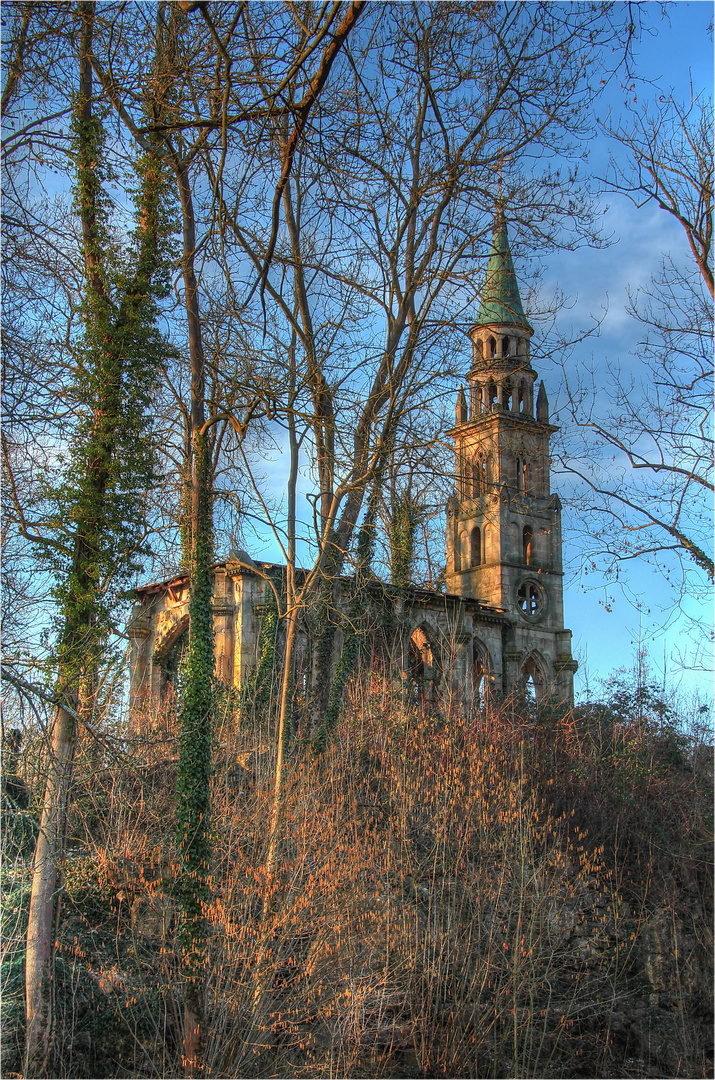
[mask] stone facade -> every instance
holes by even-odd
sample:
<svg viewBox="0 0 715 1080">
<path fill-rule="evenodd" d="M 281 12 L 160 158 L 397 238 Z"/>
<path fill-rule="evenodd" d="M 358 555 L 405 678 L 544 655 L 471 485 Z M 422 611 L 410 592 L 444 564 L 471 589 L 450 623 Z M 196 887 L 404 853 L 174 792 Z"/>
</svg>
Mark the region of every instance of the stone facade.
<svg viewBox="0 0 715 1080">
<path fill-rule="evenodd" d="M 534 406 L 536 373 L 530 364 L 531 329 L 523 314 L 502 215 L 497 219 L 479 316 L 471 331 L 472 361 L 468 376 L 468 397 L 459 390 L 455 426 L 449 434 L 455 441 L 455 492 L 447 505 L 447 594 L 373 584 L 364 590 L 366 617 L 388 603 L 393 607 L 388 648 L 395 679 L 406 685 L 417 682 L 428 695 L 436 688 L 458 695 L 467 703 L 491 693 L 507 694 L 532 680 L 536 699 L 551 698 L 567 704 L 573 703 L 573 674 L 577 666 L 571 655 L 571 631 L 564 628 L 562 551 L 559 498 L 550 491 L 549 440 L 555 428 L 549 424 L 548 400 L 542 383 Z M 173 679 L 180 642 L 188 627 L 188 575 L 137 589 L 137 601 L 128 630 L 131 641 L 131 707 L 162 699 Z M 217 676 L 229 686 L 238 686 L 255 663 L 268 575 L 281 569 L 265 563 L 256 566 L 245 552 L 215 566 L 214 615 Z M 340 593 L 347 601 L 351 581 L 345 578 Z M 304 634 L 299 647 L 304 654 L 310 647 Z"/>
</svg>

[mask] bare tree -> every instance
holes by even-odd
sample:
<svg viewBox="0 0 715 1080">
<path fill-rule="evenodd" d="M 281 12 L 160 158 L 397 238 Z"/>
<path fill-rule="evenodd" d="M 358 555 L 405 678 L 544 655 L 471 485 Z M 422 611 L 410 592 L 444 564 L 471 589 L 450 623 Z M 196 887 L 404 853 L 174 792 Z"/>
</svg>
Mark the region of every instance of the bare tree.
<svg viewBox="0 0 715 1080">
<path fill-rule="evenodd" d="M 428 380 L 443 377 L 446 391 L 454 361 L 440 361 L 455 346 L 477 296 L 475 272 L 491 225 L 500 162 L 504 197 L 520 227 L 520 240 L 541 248 L 593 239 L 587 194 L 574 197 L 576 178 L 569 176 L 568 193 L 550 158 L 583 136 L 581 108 L 592 93 L 586 74 L 595 37 L 605 32 L 604 9 L 575 5 L 568 9 L 483 6 L 454 13 L 443 6 L 406 5 L 375 12 L 366 48 L 360 39 L 345 53 L 343 77 L 315 112 L 313 137 L 307 141 L 284 193 L 285 238 L 265 287 L 303 351 L 300 382 L 317 486 L 312 544 L 316 562 L 303 585 L 305 608 L 314 612 L 323 642 L 314 642 L 312 676 L 313 728 L 320 724 L 328 690 L 334 621 L 327 615 L 370 488 L 405 416 L 419 404 Z M 219 197 L 224 249 L 262 267 L 261 198 L 254 195 L 255 213 L 246 210 L 245 191 L 228 172 L 211 171 L 211 182 Z M 524 169 L 520 157 L 537 154 L 540 167 Z M 279 148 L 286 134 L 277 124 L 272 135 Z M 574 231 L 563 235 L 567 219 Z"/>
<path fill-rule="evenodd" d="M 619 145 L 606 181 L 610 190 L 627 196 L 638 208 L 657 205 L 681 225 L 687 244 L 686 254 L 665 253 L 658 274 L 648 283 L 635 283 L 629 291 L 629 312 L 639 336 L 634 342 L 637 367 L 626 377 L 617 363 L 598 375 L 598 385 L 578 385 L 568 376 L 568 411 L 579 435 L 568 443 L 561 464 L 582 482 L 580 500 L 592 533 L 586 547 L 615 580 L 624 561 L 648 558 L 668 577 L 681 597 L 696 591 L 713 576 L 712 537 L 713 448 L 712 431 L 713 336 L 712 220 L 713 216 L 713 123 L 711 102 L 702 95 L 684 105 L 664 94 L 649 108 L 633 109 L 627 121 L 609 132 Z"/>
</svg>

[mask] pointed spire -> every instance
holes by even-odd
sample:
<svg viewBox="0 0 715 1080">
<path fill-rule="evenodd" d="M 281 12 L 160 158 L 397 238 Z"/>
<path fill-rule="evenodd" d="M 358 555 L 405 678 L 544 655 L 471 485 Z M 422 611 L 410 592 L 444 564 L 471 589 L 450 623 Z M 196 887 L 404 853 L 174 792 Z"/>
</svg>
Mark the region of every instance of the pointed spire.
<svg viewBox="0 0 715 1080">
<path fill-rule="evenodd" d="M 487 266 L 480 307 L 477 319 L 477 326 L 492 323 L 521 326 L 532 330 L 524 315 L 518 285 L 509 246 L 507 227 L 503 208 L 500 204 L 497 209 L 491 250 Z"/>
<path fill-rule="evenodd" d="M 468 418 L 468 414 L 466 397 L 463 389 L 461 386 L 458 393 L 456 408 L 456 424 L 458 425 L 466 423 Z"/>
<path fill-rule="evenodd" d="M 547 394 L 542 380 L 537 398 L 536 409 L 536 418 L 538 422 L 549 424 L 549 406 Z"/>
</svg>

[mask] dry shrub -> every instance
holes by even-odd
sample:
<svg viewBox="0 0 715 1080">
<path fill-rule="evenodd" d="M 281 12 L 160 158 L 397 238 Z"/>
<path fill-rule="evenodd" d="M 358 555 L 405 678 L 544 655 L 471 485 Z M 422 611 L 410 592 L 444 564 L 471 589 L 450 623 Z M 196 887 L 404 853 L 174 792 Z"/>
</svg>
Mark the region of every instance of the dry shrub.
<svg viewBox="0 0 715 1080">
<path fill-rule="evenodd" d="M 284 836 L 280 871 L 270 883 L 262 879 L 261 857 L 270 797 L 270 755 L 233 750 L 246 764 L 235 788 L 217 785 L 216 819 L 220 855 L 210 916 L 215 927 L 215 954 L 209 982 L 213 1021 L 208 1055 L 216 1076 L 463 1076 L 608 1075 L 608 1018 L 628 943 L 613 893 L 610 873 L 570 814 L 555 814 L 533 783 L 534 730 L 502 713 L 478 719 L 432 717 L 376 696 L 363 700 L 355 693 L 328 751 L 316 760 L 307 750 L 295 752 L 283 806 Z"/>
<path fill-rule="evenodd" d="M 230 695 L 218 723 L 213 788 L 214 862 L 208 911 L 212 945 L 205 981 L 209 1015 L 208 1065 L 219 1077 L 451 1077 L 706 1076 L 709 1068 L 698 987 L 707 989 L 712 940 L 704 878 L 687 860 L 697 851 L 702 862 L 708 772 L 673 758 L 671 745 L 642 730 L 627 738 L 621 727 L 585 717 L 528 713 L 511 703 L 469 716 L 448 706 L 432 713 L 397 700 L 385 680 L 352 680 L 342 718 L 324 755 L 294 741 L 283 800 L 280 863 L 271 881 L 263 873 L 276 753 L 269 714 L 237 721 Z M 57 970 L 56 1076 L 179 1076 L 182 1017 L 175 902 L 174 791 L 177 757 L 174 718 L 170 707 L 160 717 L 148 715 L 125 745 L 112 744 L 104 758 L 87 746 L 77 759 L 72 832 L 65 868 Z M 660 823 L 647 817 L 662 798 L 669 800 Z M 690 920 L 684 918 L 684 896 L 690 897 Z M 28 872 L 19 862 L 13 882 Z"/>
</svg>

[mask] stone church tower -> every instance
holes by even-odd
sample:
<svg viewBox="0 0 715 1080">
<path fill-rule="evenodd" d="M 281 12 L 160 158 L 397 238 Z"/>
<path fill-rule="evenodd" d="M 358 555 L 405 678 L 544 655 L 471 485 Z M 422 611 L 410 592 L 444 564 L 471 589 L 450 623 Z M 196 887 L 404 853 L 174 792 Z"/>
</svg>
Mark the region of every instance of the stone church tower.
<svg viewBox="0 0 715 1080">
<path fill-rule="evenodd" d="M 473 597 L 511 616 L 511 630 L 501 658 L 507 687 L 531 675 L 538 694 L 545 690 L 563 701 L 573 700 L 573 673 L 578 665 L 571 659 L 570 631 L 564 629 L 560 500 L 550 489 L 549 440 L 556 428 L 549 424 L 549 404 L 543 382 L 535 395 L 536 372 L 530 364 L 530 341 L 533 331 L 524 315 L 510 251 L 505 217 L 498 211 L 478 319 L 469 333 L 472 343 L 472 364 L 467 376 L 469 397 L 459 390 L 455 427 L 449 434 L 455 439 L 456 496 L 449 502 L 447 516 L 447 588 L 450 593 Z M 522 670 L 509 670 L 516 663 Z M 539 655 L 547 664 L 536 662 Z"/>
</svg>

